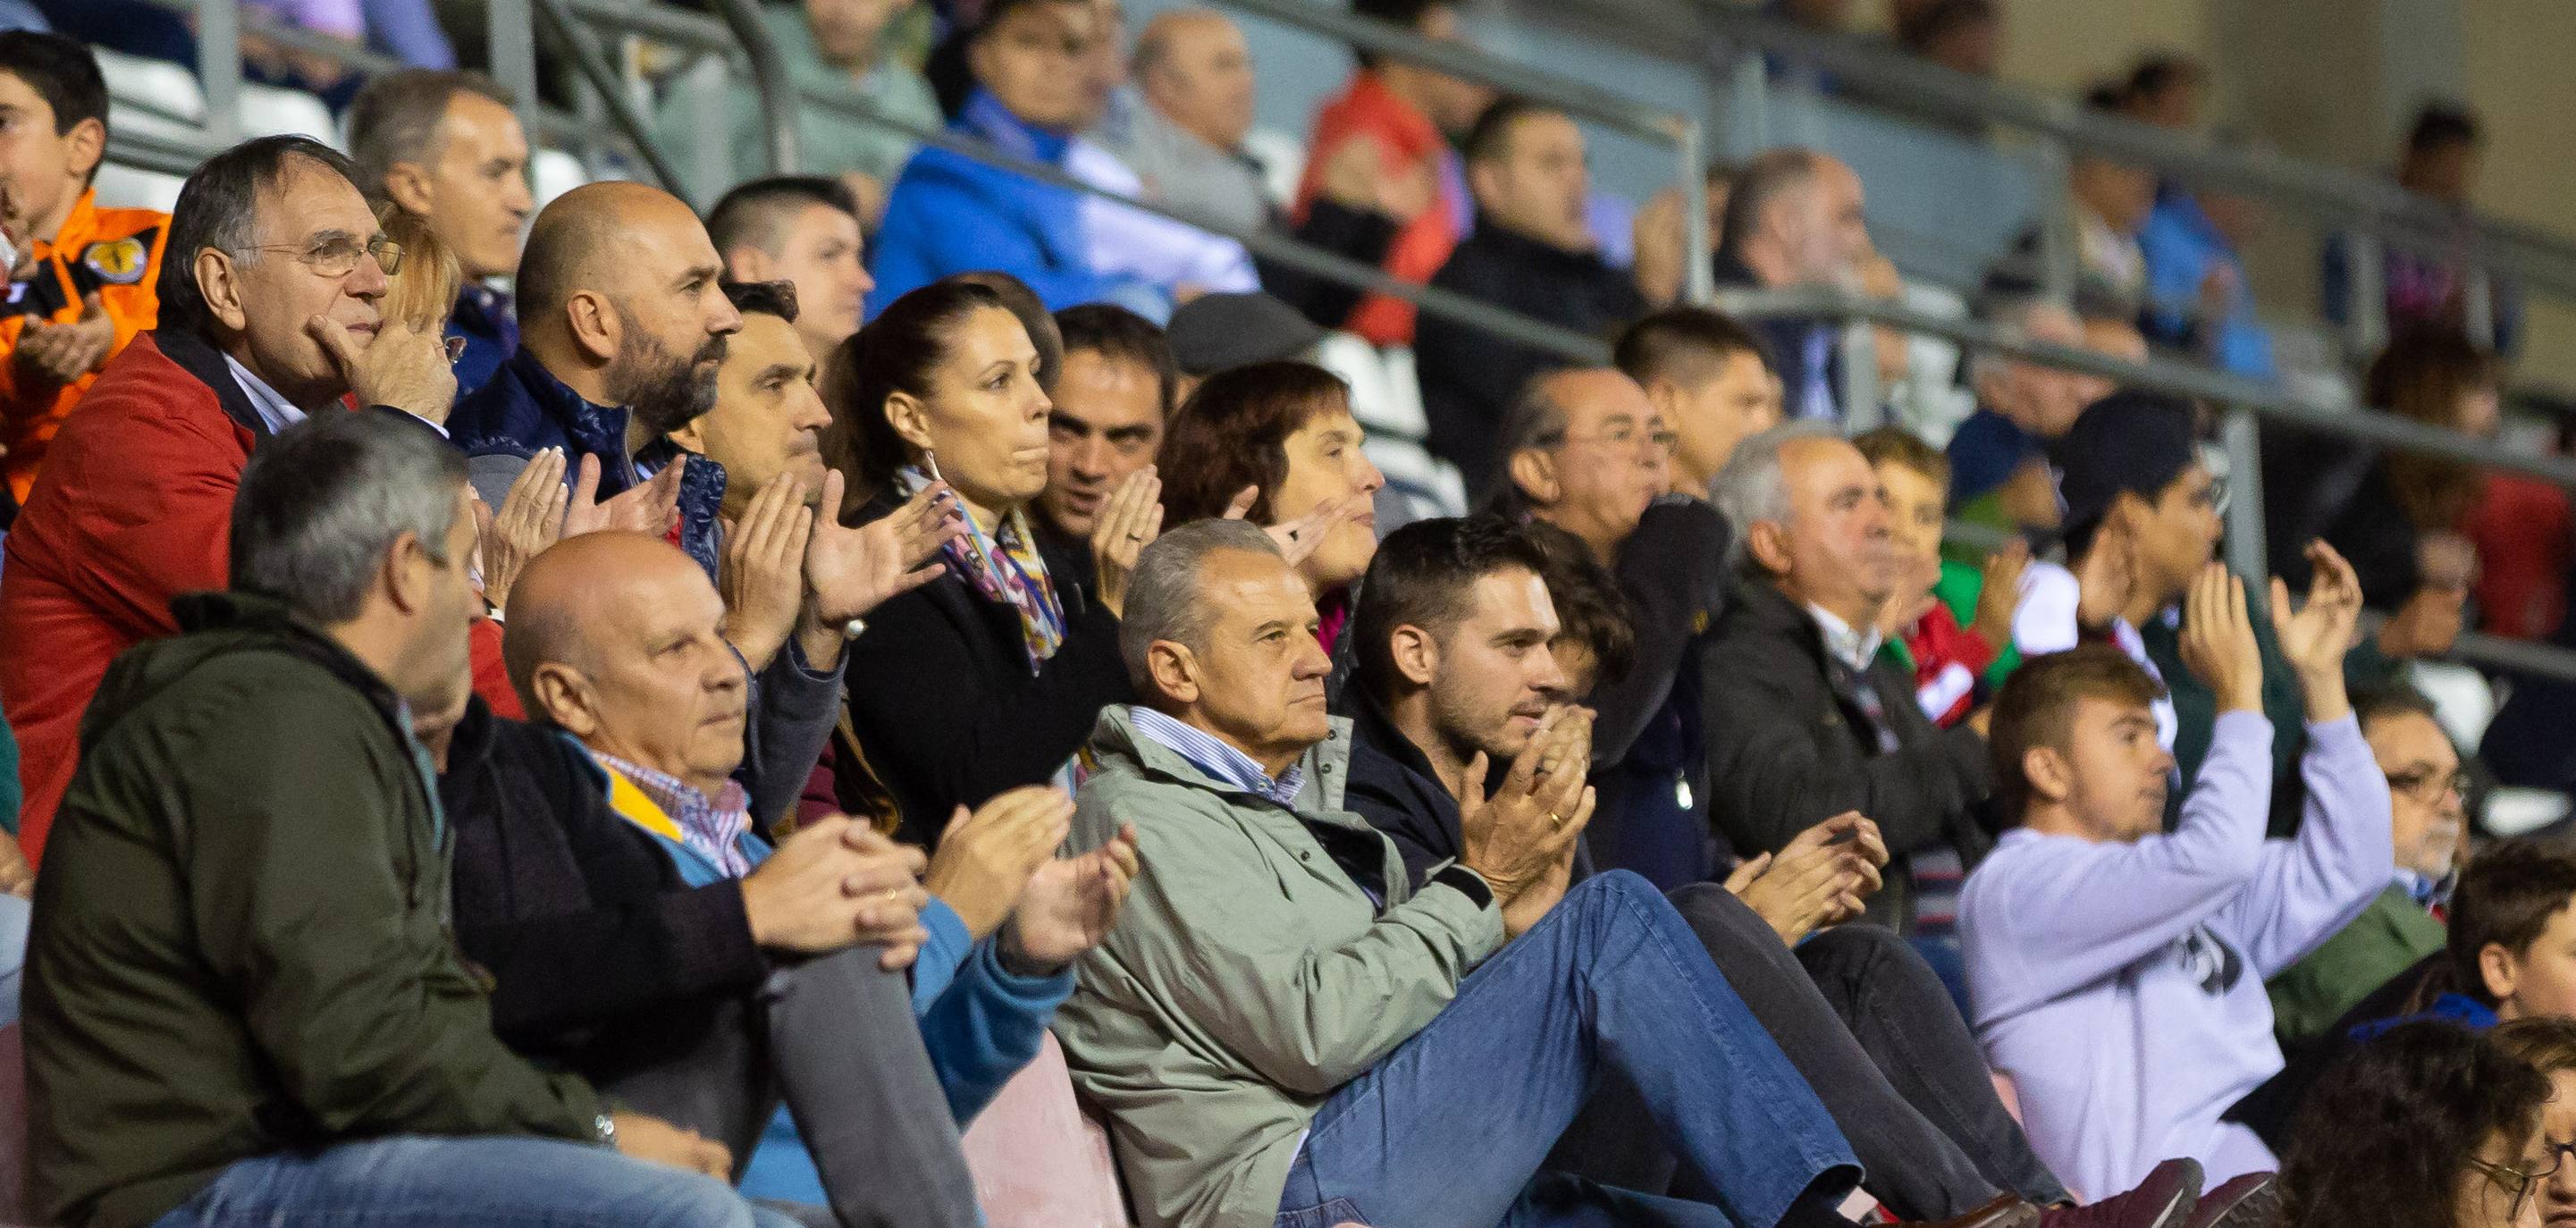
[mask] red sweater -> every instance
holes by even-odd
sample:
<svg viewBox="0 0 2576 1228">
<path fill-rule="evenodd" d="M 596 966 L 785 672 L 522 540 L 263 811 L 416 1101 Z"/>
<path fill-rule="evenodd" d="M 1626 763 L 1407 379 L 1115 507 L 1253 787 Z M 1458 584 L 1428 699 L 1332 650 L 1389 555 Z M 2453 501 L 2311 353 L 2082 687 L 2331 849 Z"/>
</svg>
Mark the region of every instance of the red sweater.
<svg viewBox="0 0 2576 1228">
<path fill-rule="evenodd" d="M 1904 646 L 1912 664 L 1917 685 L 1917 701 L 1926 716 L 1945 729 L 1958 723 L 1973 710 L 1977 680 L 1996 659 L 1996 651 L 1982 636 L 1962 628 L 1945 604 L 1938 603 L 1904 635 Z"/>
<path fill-rule="evenodd" d="M 179 593 L 225 587 L 229 522 L 235 488 L 256 437 L 253 427 L 233 417 L 210 384 L 163 353 L 161 333 L 142 335 L 109 363 L 56 435 L 22 512 L 7 537 L 0 589 L 0 701 L 21 744 L 25 798 L 19 839 L 31 861 L 40 858 L 52 815 L 74 771 L 80 718 L 113 656 L 136 643 L 178 631 L 168 604 Z M 189 337 L 182 353 L 213 351 Z"/>
</svg>

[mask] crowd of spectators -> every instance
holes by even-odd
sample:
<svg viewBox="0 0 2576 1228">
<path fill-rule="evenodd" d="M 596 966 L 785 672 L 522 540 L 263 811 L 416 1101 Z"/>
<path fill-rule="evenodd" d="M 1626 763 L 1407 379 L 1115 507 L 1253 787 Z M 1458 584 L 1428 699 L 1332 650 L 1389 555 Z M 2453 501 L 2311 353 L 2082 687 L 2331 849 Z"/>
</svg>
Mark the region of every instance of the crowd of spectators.
<svg viewBox="0 0 2576 1228">
<path fill-rule="evenodd" d="M 804 116 L 815 172 L 672 191 L 609 179 L 535 203 L 516 99 L 451 56 L 346 83 L 347 142 L 258 137 L 203 162 L 166 215 L 96 200 L 109 108 L 93 53 L 59 33 L 0 32 L 0 228 L 19 257 L 0 339 L 0 708 L 18 743 L 0 869 L 0 997 L 24 1023 L 29 1216 L 69 1227 L 301 1222 L 361 1207 L 371 1223 L 980 1225 L 962 1134 L 1052 1049 L 1111 1140 L 1131 1215 L 1148 1226 L 1930 1223 L 1965 1228 L 2233 1228 L 2363 1222 L 2519 1228 L 2576 1215 L 2576 853 L 2545 839 L 2472 846 L 2476 769 L 2405 668 L 2448 649 L 2484 596 L 2499 487 L 2448 461 L 2267 439 L 2262 503 L 2279 576 L 2237 576 L 2215 559 L 2230 501 L 2199 404 L 2027 359 L 1983 354 L 1962 374 L 1974 411 L 1936 447 L 1842 370 L 1907 353 L 1822 319 L 1744 321 L 1679 300 L 1693 261 L 1736 287 L 1882 287 L 1859 174 L 1821 150 L 1780 148 L 1730 171 L 1707 251 L 1690 251 L 1677 195 L 1605 223 L 1572 117 L 1375 56 L 1319 111 L 1302 182 L 1283 200 L 1250 139 L 1253 67 L 1240 30 L 1213 10 L 1163 13 L 1126 46 L 1115 2 L 988 0 L 934 43 L 906 4 L 814 0 L 767 14 L 796 72 L 1092 186 L 1240 231 L 1267 231 L 1614 344 L 1590 366 L 1261 259 L 1215 232 L 987 160 Z M 2093 156 L 2072 168 L 2082 285 L 2060 300 L 2007 260 L 1980 310 L 2032 342 L 2137 360 L 2154 344 L 2257 376 L 2271 360 L 2243 287 L 2241 204 Z M 2471 437 L 2499 429 L 2497 358 L 2461 334 L 2462 288 L 2420 262 L 2386 279 L 2403 328 L 2366 373 L 2371 405 Z M 1435 516 L 1394 495 L 1360 391 L 1317 359 L 1346 339 L 1416 353 L 1429 450 L 1467 479 L 1473 511 Z M 2004 30 L 1991 3 L 1900 4 L 1896 43 L 1957 72 L 1991 74 Z M 2092 105 L 2170 127 L 2197 123 L 2198 68 L 2156 60 Z M 2409 145 L 2406 184 L 2438 198 L 2471 174 L 2476 129 L 2430 116 Z M 276 6 L 348 39 L 401 41 L 401 5 Z M 673 104 L 658 119 L 673 143 L 752 141 L 759 116 Z M 1463 37 L 1444 0 L 1356 0 L 1359 12 L 1439 40 Z M 1835 30 L 1849 5 L 1800 0 L 1784 16 Z M 1991 553 L 1948 540 L 1955 519 L 2001 531 Z"/>
</svg>

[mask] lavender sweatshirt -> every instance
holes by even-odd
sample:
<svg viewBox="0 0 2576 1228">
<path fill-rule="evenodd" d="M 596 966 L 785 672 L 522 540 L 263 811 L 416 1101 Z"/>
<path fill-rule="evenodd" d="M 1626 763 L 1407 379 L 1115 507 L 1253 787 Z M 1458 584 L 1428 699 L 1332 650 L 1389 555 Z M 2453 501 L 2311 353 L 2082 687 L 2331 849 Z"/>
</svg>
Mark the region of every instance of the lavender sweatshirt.
<svg viewBox="0 0 2576 1228">
<path fill-rule="evenodd" d="M 2298 837 L 2266 842 L 2273 728 L 2259 713 L 2227 712 L 2217 718 L 2211 749 L 2173 831 L 2122 844 L 2016 830 L 2006 833 L 1963 886 L 1960 925 L 1978 1036 L 1990 1065 L 2014 1080 L 2033 1149 L 2066 1184 L 2094 1199 L 2127 1191 L 2163 1158 L 2192 1157 L 2204 1164 L 2210 1184 L 2275 1166 L 2275 1158 L 2248 1128 L 2219 1120 L 2226 1110 L 2283 1066 L 2264 983 L 2350 922 L 2390 880 L 2393 871 L 2390 793 L 2353 718 L 2311 726 L 2302 769 L 2309 793 Z"/>
</svg>

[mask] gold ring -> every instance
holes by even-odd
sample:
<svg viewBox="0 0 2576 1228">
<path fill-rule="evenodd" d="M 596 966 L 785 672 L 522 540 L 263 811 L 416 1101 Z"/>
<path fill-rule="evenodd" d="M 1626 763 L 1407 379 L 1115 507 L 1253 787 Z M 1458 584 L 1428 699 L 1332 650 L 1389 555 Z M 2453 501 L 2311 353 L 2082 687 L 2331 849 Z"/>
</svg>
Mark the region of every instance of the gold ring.
<svg viewBox="0 0 2576 1228">
<path fill-rule="evenodd" d="M 1126 535 L 1126 539 L 1132 541 L 1138 541 L 1142 539 L 1142 534 L 1132 532 Z"/>
<path fill-rule="evenodd" d="M 1557 830 L 1561 830 L 1562 826 L 1562 818 L 1555 812 L 1551 811 L 1546 815 L 1553 829 Z"/>
</svg>

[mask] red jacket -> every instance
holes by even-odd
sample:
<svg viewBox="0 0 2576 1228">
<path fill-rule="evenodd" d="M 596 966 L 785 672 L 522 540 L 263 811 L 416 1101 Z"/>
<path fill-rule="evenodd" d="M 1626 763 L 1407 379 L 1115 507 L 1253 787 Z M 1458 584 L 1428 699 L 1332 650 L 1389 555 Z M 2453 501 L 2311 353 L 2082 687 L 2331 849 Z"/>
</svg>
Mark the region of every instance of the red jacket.
<svg viewBox="0 0 2576 1228">
<path fill-rule="evenodd" d="M 1294 214 L 1301 224 L 1321 188 L 1324 167 L 1344 142 L 1363 136 L 1377 140 L 1387 174 L 1394 175 L 1426 165 L 1437 179 L 1449 146 L 1433 122 L 1414 106 L 1390 91 L 1376 75 L 1363 69 L 1344 92 L 1319 108 Z M 1403 222 L 1381 264 L 1386 273 L 1406 282 L 1425 284 L 1446 262 L 1461 238 L 1445 197 Z M 1343 327 L 1379 346 L 1409 345 L 1413 340 L 1416 310 L 1408 301 L 1372 293 L 1361 301 Z"/>
<path fill-rule="evenodd" d="M 143 640 L 177 633 L 168 602 L 179 593 L 225 587 L 229 520 L 239 474 L 264 428 L 215 349 L 195 336 L 164 330 L 142 335 L 109 363 L 60 431 L 7 540 L 0 570 L 0 703 L 21 743 L 25 793 L 20 840 L 31 861 L 40 857 L 51 817 L 74 771 L 79 720 L 113 656 Z"/>
<path fill-rule="evenodd" d="M 1928 613 L 1903 635 L 1903 647 L 1916 679 L 1918 704 L 1926 716 L 1945 729 L 1964 721 L 1975 705 L 1977 680 L 1994 661 L 1998 652 L 1981 635 L 1961 627 L 1946 605 L 1936 602 Z"/>
</svg>

